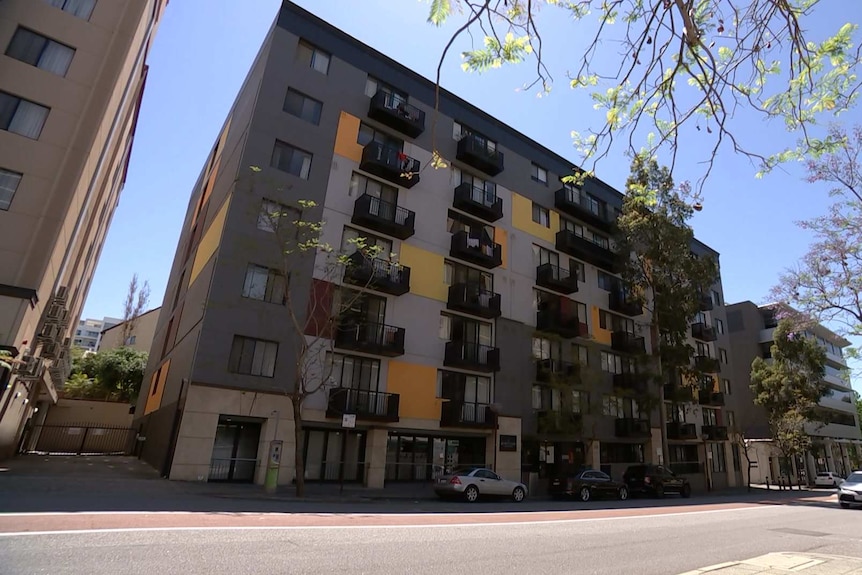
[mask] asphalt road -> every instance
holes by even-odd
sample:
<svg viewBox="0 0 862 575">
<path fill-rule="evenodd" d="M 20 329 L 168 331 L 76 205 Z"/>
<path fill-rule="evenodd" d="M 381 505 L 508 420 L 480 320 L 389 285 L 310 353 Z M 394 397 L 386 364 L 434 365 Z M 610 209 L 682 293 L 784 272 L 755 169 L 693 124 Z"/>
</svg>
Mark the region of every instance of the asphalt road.
<svg viewBox="0 0 862 575">
<path fill-rule="evenodd" d="M 532 523 L 527 512 L 519 523 L 505 524 L 416 526 L 409 521 L 398 527 L 364 525 L 374 516 L 344 516 L 340 526 L 292 527 L 253 526 L 244 528 L 182 529 L 99 531 L 0 536 L 0 572 L 10 575 L 41 573 L 102 575 L 245 574 L 317 573 L 351 574 L 380 573 L 449 575 L 453 573 L 584 574 L 673 574 L 726 561 L 744 559 L 775 551 L 809 551 L 862 557 L 862 510 L 840 510 L 833 502 L 798 505 L 754 505 L 738 509 L 715 509 L 667 515 L 589 518 Z"/>
</svg>

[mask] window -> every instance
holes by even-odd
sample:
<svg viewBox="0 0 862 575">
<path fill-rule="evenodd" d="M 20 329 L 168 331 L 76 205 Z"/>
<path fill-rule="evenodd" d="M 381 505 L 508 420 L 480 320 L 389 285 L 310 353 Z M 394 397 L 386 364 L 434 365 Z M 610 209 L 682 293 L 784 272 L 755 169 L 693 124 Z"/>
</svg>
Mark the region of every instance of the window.
<svg viewBox="0 0 862 575">
<path fill-rule="evenodd" d="M 301 39 L 298 46 L 298 58 L 301 63 L 315 70 L 324 74 L 328 74 L 328 70 L 330 63 L 331 56 L 326 52 Z"/>
<path fill-rule="evenodd" d="M 475 189 L 485 191 L 486 201 L 489 203 L 496 201 L 496 185 L 495 183 L 463 171 L 457 168 L 453 168 L 456 182 L 465 183 L 469 184 Z"/>
<path fill-rule="evenodd" d="M 727 350 L 722 348 L 719 348 L 719 359 L 722 364 L 727 364 L 728 362 L 728 357 Z"/>
<path fill-rule="evenodd" d="M 242 296 L 246 298 L 280 304 L 284 303 L 284 276 L 276 270 L 261 266 L 249 264 L 246 273 L 242 292 Z"/>
<path fill-rule="evenodd" d="M 257 225 L 258 229 L 269 232 L 273 232 L 283 225 L 293 225 L 300 219 L 301 215 L 299 210 L 267 199 L 263 199 L 260 212 L 259 212 Z"/>
<path fill-rule="evenodd" d="M 533 163 L 531 165 L 531 173 L 532 179 L 537 181 L 543 183 L 547 184 L 548 175 L 547 174 L 547 170 L 537 164 Z"/>
<path fill-rule="evenodd" d="M 494 394 L 491 379 L 487 377 L 475 376 L 442 370 L 438 370 L 438 397 L 465 403 L 477 403 L 487 405 L 492 403 Z"/>
<path fill-rule="evenodd" d="M 717 410 L 713 408 L 702 407 L 702 425 L 707 426 L 713 426 L 718 425 Z"/>
<path fill-rule="evenodd" d="M 403 141 L 384 132 L 379 131 L 365 123 L 361 123 L 357 136 L 357 143 L 362 146 L 365 146 L 372 142 L 376 142 L 384 146 L 399 150 L 403 150 Z"/>
<path fill-rule="evenodd" d="M 731 383 L 729 379 L 723 379 L 723 388 L 725 395 L 731 395 Z"/>
<path fill-rule="evenodd" d="M 548 209 L 540 205 L 533 201 L 532 206 L 532 221 L 541 225 L 544 227 L 549 228 L 550 226 L 550 214 Z"/>
<path fill-rule="evenodd" d="M 0 169 L 0 210 L 8 210 L 23 176 L 21 173 Z"/>
<path fill-rule="evenodd" d="M 348 197 L 357 197 L 364 194 L 379 199 L 383 202 L 390 204 L 393 208 L 397 205 L 398 193 L 397 188 L 367 177 L 361 174 L 354 172 L 351 177 L 348 193 Z M 374 210 L 375 206 L 373 203 L 370 208 Z M 374 215 L 386 215 L 383 213 Z M 379 203 L 375 205 L 381 207 Z"/>
<path fill-rule="evenodd" d="M 599 327 L 606 330 L 618 332 L 626 332 L 630 334 L 635 334 L 635 327 L 634 320 L 621 316 L 616 315 L 604 310 L 599 309 Z"/>
<path fill-rule="evenodd" d="M 5 92 L 0 92 L 0 129 L 15 133 L 31 139 L 38 139 L 50 110 L 46 107 L 14 96 Z"/>
<path fill-rule="evenodd" d="M 575 360 L 582 366 L 587 366 L 589 362 L 588 361 L 588 348 L 585 346 L 577 344 L 572 344 L 572 355 Z"/>
<path fill-rule="evenodd" d="M 735 413 L 732 411 L 726 411 L 727 421 L 729 427 L 733 429 L 734 428 L 736 423 L 735 420 Z"/>
<path fill-rule="evenodd" d="M 571 408 L 572 412 L 578 414 L 589 411 L 589 393 L 584 391 L 575 390 L 571 390 Z"/>
<path fill-rule="evenodd" d="M 73 48 L 49 39 L 32 31 L 18 27 L 6 51 L 6 55 L 18 60 L 60 76 L 65 76 L 75 52 Z"/>
<path fill-rule="evenodd" d="M 642 463 L 645 461 L 644 456 L 644 444 L 615 443 L 601 442 L 600 449 L 600 460 L 603 464 L 626 463 Z"/>
<path fill-rule="evenodd" d="M 624 398 L 611 395 L 603 395 L 602 406 L 602 414 L 608 416 L 612 416 L 617 418 L 621 418 L 625 417 L 624 404 Z"/>
<path fill-rule="evenodd" d="M 366 256 L 384 260 L 388 260 L 392 257 L 393 251 L 393 244 L 391 240 L 383 238 L 345 226 L 343 230 L 341 248 L 342 252 L 347 255 L 351 255 L 357 251 L 362 244 Z"/>
<path fill-rule="evenodd" d="M 272 167 L 307 180 L 309 176 L 312 159 L 312 154 L 294 147 L 282 141 L 276 140 L 271 162 Z"/>
<path fill-rule="evenodd" d="M 615 277 L 601 270 L 597 270 L 598 280 L 598 287 L 607 291 L 613 291 L 615 290 L 619 280 Z"/>
<path fill-rule="evenodd" d="M 725 334 L 725 330 L 723 321 L 721 319 L 715 318 L 713 323 L 717 334 L 721 335 Z"/>
<path fill-rule="evenodd" d="M 610 352 L 602 351 L 601 354 L 601 370 L 608 373 L 618 374 L 623 373 L 631 373 L 635 371 L 634 358 L 627 357 Z"/>
<path fill-rule="evenodd" d="M 533 262 L 536 267 L 546 264 L 551 264 L 559 268 L 559 254 L 533 243 L 532 249 L 533 257 Z"/>
<path fill-rule="evenodd" d="M 408 99 L 407 94 L 395 89 L 390 85 L 379 80 L 369 75 L 367 78 L 366 83 L 365 93 L 368 97 L 372 97 L 376 95 L 378 91 L 382 92 L 392 97 L 393 103 L 394 104 L 400 101 L 406 103 Z"/>
<path fill-rule="evenodd" d="M 447 261 L 444 264 L 444 283 L 447 285 L 466 283 L 477 285 L 487 292 L 494 292 L 493 274 L 485 271 L 474 268 L 458 263 Z"/>
<path fill-rule="evenodd" d="M 542 360 L 547 359 L 560 358 L 559 342 L 552 342 L 550 339 L 535 337 L 532 340 L 532 350 L 533 358 Z"/>
<path fill-rule="evenodd" d="M 64 11 L 84 20 L 89 20 L 95 6 L 96 0 L 47 0 L 48 4 L 61 9 Z"/>
<path fill-rule="evenodd" d="M 255 339 L 236 335 L 234 338 L 229 360 L 229 371 L 234 373 L 267 377 L 273 377 L 275 364 L 278 348 L 278 343 L 270 341 Z"/>
<path fill-rule="evenodd" d="M 569 259 L 569 272 L 571 276 L 576 276 L 579 282 L 585 282 L 585 266 L 583 263 L 573 259 Z"/>
<path fill-rule="evenodd" d="M 694 318 L 693 324 L 694 323 L 700 323 L 706 326 L 708 323 L 705 313 L 702 311 L 698 311 Z"/>
<path fill-rule="evenodd" d="M 332 354 L 327 356 L 327 362 L 329 369 L 329 375 L 340 387 L 370 391 L 378 391 L 380 364 L 379 360 L 338 354 Z"/>
<path fill-rule="evenodd" d="M 441 314 L 441 319 L 439 327 L 439 338 L 447 341 L 451 340 L 462 341 L 467 343 L 488 346 L 492 346 L 492 324 L 468 319 L 461 316 L 453 316 L 445 314 Z"/>
<path fill-rule="evenodd" d="M 134 345 L 136 342 L 136 335 L 132 335 L 127 338 L 126 339 L 125 345 Z"/>
<path fill-rule="evenodd" d="M 718 291 L 714 290 L 712 290 L 711 294 L 711 298 L 714 306 L 721 306 L 721 297 Z"/>
<path fill-rule="evenodd" d="M 464 125 L 454 121 L 453 128 L 453 139 L 460 140 L 468 135 L 473 136 L 475 141 L 479 146 L 484 147 L 486 152 L 490 154 L 496 153 L 496 149 L 497 143 L 478 132 Z"/>
<path fill-rule="evenodd" d="M 701 356 L 708 357 L 712 358 L 712 354 L 710 345 L 706 343 L 697 341 L 696 344 L 696 355 Z"/>
<path fill-rule="evenodd" d="M 285 112 L 300 118 L 315 125 L 319 125 L 322 109 L 322 102 L 312 98 L 296 90 L 289 88 L 286 95 L 283 108 Z"/>
<path fill-rule="evenodd" d="M 712 472 L 726 472 L 726 463 L 724 445 L 721 443 L 709 443 L 709 448 L 712 455 L 711 459 L 712 461 Z"/>
</svg>

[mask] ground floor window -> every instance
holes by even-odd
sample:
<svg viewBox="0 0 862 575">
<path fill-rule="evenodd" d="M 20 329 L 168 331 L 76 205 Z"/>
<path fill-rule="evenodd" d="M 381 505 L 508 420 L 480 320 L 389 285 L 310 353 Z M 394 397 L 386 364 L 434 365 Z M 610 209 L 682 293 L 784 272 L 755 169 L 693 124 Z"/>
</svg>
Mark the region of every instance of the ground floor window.
<svg viewBox="0 0 862 575">
<path fill-rule="evenodd" d="M 336 481 L 342 479 L 349 482 L 360 482 L 364 480 L 366 437 L 365 431 L 352 431 L 325 429 L 305 429 L 305 437 L 304 454 L 305 470 L 304 477 L 310 481 Z"/>
<path fill-rule="evenodd" d="M 602 442 L 600 449 L 600 459 L 603 464 L 644 463 L 644 445 L 639 443 L 608 443 Z"/>
<path fill-rule="evenodd" d="M 708 443 L 707 445 L 712 455 L 711 459 L 712 471 L 715 472 L 727 472 L 724 444 L 722 443 Z"/>
<path fill-rule="evenodd" d="M 438 437 L 419 435 L 389 434 L 387 446 L 385 480 L 390 481 L 427 481 L 434 480 L 457 467 L 466 466 L 485 466 L 486 437 Z"/>
<path fill-rule="evenodd" d="M 669 464 L 668 466 L 674 473 L 683 474 L 693 474 L 701 472 L 698 453 L 698 446 L 693 444 L 688 445 L 668 445 Z"/>
</svg>

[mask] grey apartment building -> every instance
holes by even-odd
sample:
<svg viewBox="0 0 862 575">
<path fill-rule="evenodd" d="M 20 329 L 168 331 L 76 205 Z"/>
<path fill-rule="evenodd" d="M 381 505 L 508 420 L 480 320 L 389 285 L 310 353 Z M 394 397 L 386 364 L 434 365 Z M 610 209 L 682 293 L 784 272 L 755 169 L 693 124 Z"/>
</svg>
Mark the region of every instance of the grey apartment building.
<svg viewBox="0 0 862 575">
<path fill-rule="evenodd" d="M 0 459 L 13 453 L 28 418 L 39 424 L 48 409 L 35 410 L 38 405 L 53 403 L 71 368 L 69 350 L 120 192 L 123 187 L 147 73 L 146 58 L 167 0 L 3 0 L 0 4 L 0 264 L 0 347 L 14 358 L 0 367 Z"/>
<path fill-rule="evenodd" d="M 662 420 L 640 400 L 648 384 L 635 370 L 633 357 L 650 349 L 640 331 L 649 318 L 623 294 L 610 239 L 622 195 L 595 178 L 579 189 L 560 182 L 575 169 L 572 163 L 443 89 L 434 144 L 430 138 L 435 86 L 431 82 L 289 2 L 284 2 L 193 190 L 161 311 L 136 415 L 141 457 L 173 479 L 262 482 L 269 441 L 284 440 L 280 484 L 293 481 L 293 449 L 304 450 L 307 481 L 344 479 L 378 487 L 396 481 L 428 481 L 456 465 L 488 464 L 504 476 L 540 486 L 546 477 L 588 465 L 619 476 L 629 464 L 660 460 Z M 271 222 L 260 214 L 286 210 L 299 199 L 317 202 L 310 220 L 325 220 L 322 242 L 350 250 L 357 236 L 380 248 L 381 257 L 368 263 L 359 253 L 339 283 L 354 284 L 364 295 L 337 328 L 331 348 L 313 359 L 333 367 L 325 389 L 304 404 L 304 444 L 294 445 L 291 406 L 283 391 L 292 385 L 296 362 L 279 286 L 280 255 L 272 240 Z M 668 387 L 669 465 L 690 476 L 695 485 L 721 487 L 738 482 L 727 432 L 721 376 L 730 369 L 721 284 L 705 297 L 691 332 L 699 360 L 711 366 L 710 384 L 694 396 Z M 327 280 L 310 256 L 291 269 L 296 298 L 302 302 L 327 290 Z M 246 185 L 250 165 L 260 167 L 264 185 Z M 343 413 L 356 414 L 357 428 L 346 433 L 341 427 Z M 434 148 L 450 163 L 445 169 L 430 167 Z M 696 242 L 692 251 L 719 257 L 711 248 Z"/>
<path fill-rule="evenodd" d="M 756 357 L 771 358 L 770 348 L 774 342 L 773 334 L 778 322 L 776 315 L 783 305 L 773 304 L 759 306 L 749 301 L 727 305 L 727 314 L 734 365 L 732 373 L 735 384 L 726 404 L 734 413 L 736 429 L 751 441 L 750 455 L 757 463 L 752 472 L 752 482 L 762 482 L 768 477 L 773 481 L 782 474 L 779 464 L 779 455 L 770 442 L 771 434 L 765 410 L 754 404 L 750 383 L 751 364 Z M 825 381 L 829 390 L 819 403 L 821 421 L 808 423 L 807 430 L 812 439 L 812 449 L 801 460 L 794 462 L 795 471 L 801 475 L 803 470 L 810 482 L 819 471 L 834 471 L 845 477 L 862 459 L 862 436 L 843 348 L 851 343 L 822 325 L 816 324 L 807 329 L 807 335 L 816 339 L 826 352 Z"/>
</svg>

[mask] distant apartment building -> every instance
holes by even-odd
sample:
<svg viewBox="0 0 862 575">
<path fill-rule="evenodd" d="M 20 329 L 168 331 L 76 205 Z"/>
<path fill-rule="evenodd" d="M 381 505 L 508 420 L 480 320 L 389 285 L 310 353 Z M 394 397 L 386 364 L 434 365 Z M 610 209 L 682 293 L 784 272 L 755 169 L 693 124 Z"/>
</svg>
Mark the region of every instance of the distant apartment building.
<svg viewBox="0 0 862 575">
<path fill-rule="evenodd" d="M 770 358 L 774 331 L 777 325 L 776 313 L 782 306 L 778 304 L 759 306 L 749 301 L 728 305 L 727 314 L 732 353 L 735 363 L 733 374 L 734 387 L 728 396 L 728 408 L 734 413 L 734 428 L 753 444 L 750 451 L 756 462 L 751 479 L 756 482 L 764 481 L 768 476 L 773 481 L 787 470 L 779 469 L 779 454 L 771 443 L 771 433 L 765 409 L 755 404 L 750 385 L 751 364 L 756 357 Z M 808 424 L 807 429 L 814 443 L 807 456 L 794 463 L 796 473 L 806 472 L 809 480 L 819 471 L 834 471 L 844 476 L 852 470 L 851 463 L 862 460 L 862 437 L 847 365 L 842 349 L 851 343 L 819 323 L 808 330 L 807 335 L 816 339 L 826 352 L 825 381 L 829 390 L 819 403 L 820 421 Z"/>
<path fill-rule="evenodd" d="M 146 57 L 167 0 L 2 0 L 0 8 L 0 230 L 0 348 L 15 356 L 13 373 L 0 382 L 0 459 L 14 451 L 20 432 L 39 402 L 53 402 L 71 367 L 69 353 L 79 317 L 125 177 L 147 73 Z"/>
<path fill-rule="evenodd" d="M 610 238 L 623 195 L 596 178 L 577 188 L 560 181 L 575 169 L 572 163 L 443 89 L 434 145 L 431 141 L 434 84 L 289 2 L 284 2 L 193 190 L 161 310 L 136 416 L 143 458 L 172 479 L 262 482 L 269 441 L 284 440 L 280 482 L 293 481 L 293 449 L 303 449 L 307 481 L 346 480 L 377 487 L 394 482 L 429 481 L 457 465 L 488 465 L 505 476 L 540 486 L 548 477 L 591 465 L 619 477 L 628 465 L 661 460 L 661 427 L 668 424 L 670 467 L 692 478 L 695 487 L 735 485 L 739 478 L 728 440 L 721 378 L 731 369 L 721 283 L 703 298 L 690 338 L 709 383 L 692 395 L 669 383 L 667 423 L 645 395 L 657 392 L 635 365 L 650 346 L 642 335 L 648 316 L 625 296 Z M 314 359 L 332 366 L 332 378 L 304 405 L 304 444 L 295 446 L 290 404 L 283 391 L 293 385 L 296 362 L 280 286 L 279 253 L 266 215 L 300 198 L 318 203 L 324 242 L 351 250 L 351 239 L 363 237 L 383 254 L 371 262 L 356 252 L 349 257 L 359 263 L 335 281 L 363 293 L 334 333 L 333 352 Z M 327 279 L 309 256 L 292 267 L 297 299 L 303 302 L 328 290 Z M 273 184 L 252 190 L 238 184 L 251 166 L 261 166 L 261 178 Z M 435 146 L 452 165 L 440 170 L 429 167 Z M 358 424 L 348 435 L 341 427 L 343 414 L 355 414 Z M 718 258 L 711 248 L 695 241 L 693 252 Z M 551 383 L 562 380 L 570 384 L 565 392 Z"/>
<path fill-rule="evenodd" d="M 72 341 L 73 346 L 82 348 L 88 351 L 98 351 L 100 347 L 101 335 L 104 330 L 122 323 L 122 319 L 105 317 L 101 320 L 91 319 L 85 319 L 79 320 L 77 329 L 75 331 Z"/>
<path fill-rule="evenodd" d="M 102 351 L 125 347 L 149 353 L 153 340 L 158 319 L 160 308 L 155 308 L 144 313 L 133 320 L 130 329 L 126 329 L 127 322 L 121 321 L 111 326 L 107 326 L 102 330 L 98 349 Z"/>
</svg>

